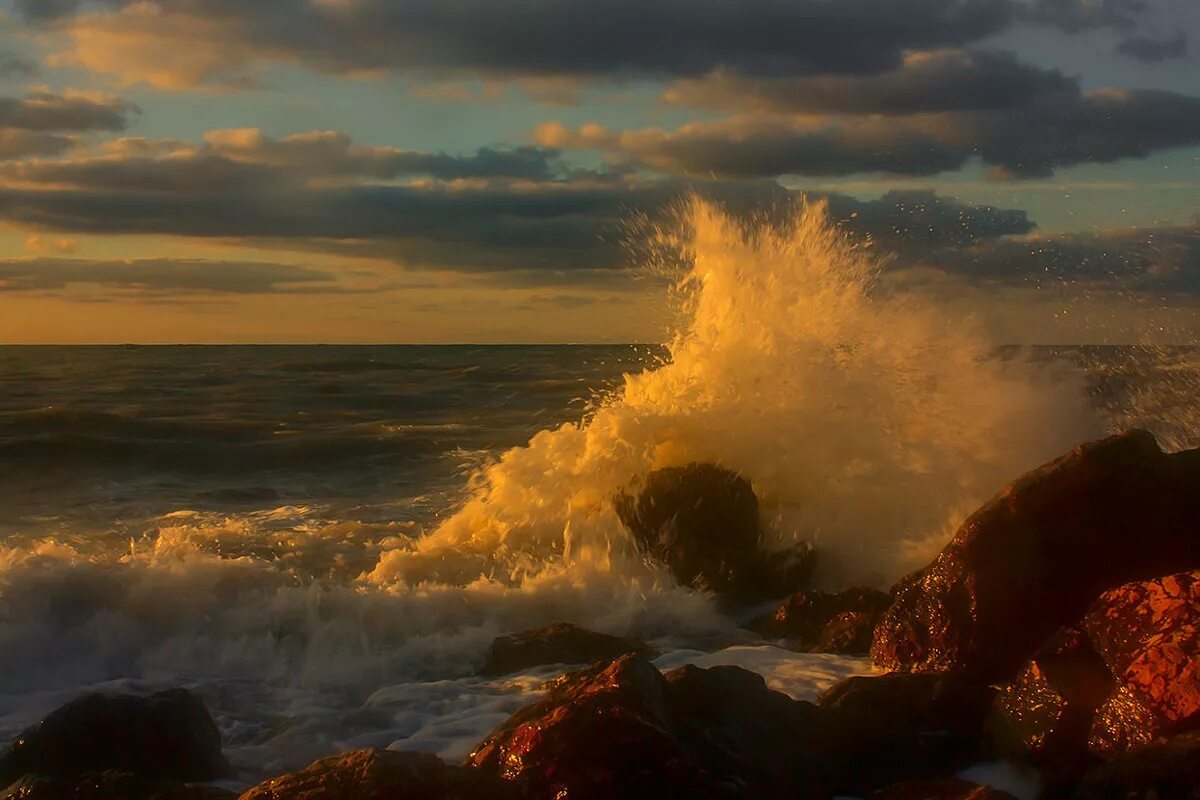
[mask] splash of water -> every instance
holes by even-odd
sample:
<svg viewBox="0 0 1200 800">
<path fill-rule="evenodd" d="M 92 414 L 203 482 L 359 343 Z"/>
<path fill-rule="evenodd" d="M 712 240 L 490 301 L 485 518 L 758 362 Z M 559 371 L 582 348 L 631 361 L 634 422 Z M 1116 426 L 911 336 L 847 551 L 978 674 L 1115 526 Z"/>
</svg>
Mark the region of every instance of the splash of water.
<svg viewBox="0 0 1200 800">
<path fill-rule="evenodd" d="M 668 343 L 669 357 L 661 367 L 626 377 L 623 388 L 585 420 L 536 434 L 526 447 L 512 449 L 478 475 L 472 497 L 430 536 L 384 555 L 368 578 L 380 584 L 468 583 L 482 576 L 511 585 L 531 585 L 552 575 L 591 580 L 602 574 L 638 581 L 658 579 L 640 563 L 610 505 L 613 494 L 653 469 L 700 461 L 719 463 L 748 477 L 761 500 L 770 536 L 779 545 L 805 539 L 817 544 L 822 582 L 885 584 L 928 558 L 946 538 L 948 525 L 998 489 L 1004 482 L 1099 431 L 1080 385 L 1019 358 L 999 358 L 979 325 L 910 294 L 890 294 L 876 281 L 885 263 L 832 226 L 823 204 L 801 204 L 783 219 L 740 220 L 711 202 L 693 197 L 681 206 L 675 225 L 655 229 L 648 251 L 677 266 L 678 321 Z"/>
</svg>

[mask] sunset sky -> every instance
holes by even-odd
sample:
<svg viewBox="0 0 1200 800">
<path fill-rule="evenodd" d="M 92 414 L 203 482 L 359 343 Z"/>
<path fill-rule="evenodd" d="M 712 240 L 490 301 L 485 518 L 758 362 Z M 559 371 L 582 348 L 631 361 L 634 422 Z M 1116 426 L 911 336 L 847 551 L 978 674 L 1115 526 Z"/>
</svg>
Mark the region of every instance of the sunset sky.
<svg viewBox="0 0 1200 800">
<path fill-rule="evenodd" d="M 416 342 L 647 341 L 661 336 L 660 287 L 631 271 L 620 238 L 632 210 L 655 214 L 692 188 L 743 209 L 801 192 L 829 198 L 832 216 L 897 256 L 889 268 L 900 281 L 986 316 L 1004 340 L 1198 340 L 1200 332 L 1200 3 L 1192 0 L 150 0 L 0 0 L 0 342 Z"/>
</svg>

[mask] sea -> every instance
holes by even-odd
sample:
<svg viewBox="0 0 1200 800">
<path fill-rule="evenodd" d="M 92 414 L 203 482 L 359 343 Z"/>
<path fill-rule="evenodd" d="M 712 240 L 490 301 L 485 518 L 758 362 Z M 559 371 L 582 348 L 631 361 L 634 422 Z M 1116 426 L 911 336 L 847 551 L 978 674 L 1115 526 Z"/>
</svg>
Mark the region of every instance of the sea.
<svg viewBox="0 0 1200 800">
<path fill-rule="evenodd" d="M 729 612 L 640 555 L 611 510 L 611 498 L 656 468 L 698 461 L 716 462 L 747 476 L 760 498 L 768 547 L 811 540 L 818 550 L 817 586 L 887 585 L 936 554 L 962 518 L 1013 478 L 1090 438 L 1128 427 L 1149 427 L 1167 450 L 1200 446 L 1200 347 L 1011 347 L 995 342 L 947 309 L 878 292 L 873 261 L 810 219 L 788 234 L 748 239 L 717 215 L 696 220 L 692 264 L 676 281 L 676 326 L 662 343 L 632 345 L 442 346 L 0 346 L 0 669 L 0 740 L 6 740 L 63 702 L 89 691 L 145 692 L 180 685 L 197 690 L 214 713 L 240 787 L 340 750 L 371 746 L 433 752 L 457 762 L 512 712 L 537 698 L 555 665 L 488 680 L 475 675 L 494 636 L 560 621 L 644 639 L 658 651 L 658 666 L 736 664 L 763 674 L 771 687 L 808 701 L 840 679 L 872 671 L 867 659 L 799 653 L 745 631 L 743 624 L 767 606 Z M 1022 797 L 1034 792 L 1027 775 L 987 773 Z"/>
</svg>

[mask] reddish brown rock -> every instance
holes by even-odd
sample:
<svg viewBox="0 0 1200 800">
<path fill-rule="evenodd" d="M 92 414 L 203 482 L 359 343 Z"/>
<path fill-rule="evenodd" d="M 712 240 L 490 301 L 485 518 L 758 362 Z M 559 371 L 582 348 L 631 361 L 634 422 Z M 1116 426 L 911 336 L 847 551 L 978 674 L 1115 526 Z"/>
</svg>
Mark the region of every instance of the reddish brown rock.
<svg viewBox="0 0 1200 800">
<path fill-rule="evenodd" d="M 547 699 L 518 711 L 471 754 L 465 764 L 510 782 L 525 796 L 534 800 L 568 797 L 572 800 L 599 800 L 616 797 L 709 798 L 828 798 L 816 708 L 767 689 L 760 676 L 732 666 L 704 670 L 689 666 L 664 676 L 643 657 L 629 655 L 567 675 L 552 685 Z"/>
<path fill-rule="evenodd" d="M 1200 724 L 1200 570 L 1121 586 L 1105 593 L 1096 601 L 1083 623 L 1096 648 L 1134 701 L 1161 723 L 1163 730 L 1168 732 L 1180 729 L 1191 721 Z M 1200 528 L 1194 535 L 1200 539 Z"/>
<path fill-rule="evenodd" d="M 473 770 L 445 765 L 437 756 L 430 754 L 371 749 L 365 749 L 321 759 L 298 772 L 264 781 L 242 794 L 240 800 L 355 800 L 401 798 L 405 800 L 502 800 L 510 797 L 507 786 Z"/>
<path fill-rule="evenodd" d="M 878 666 L 891 670 L 930 671 L 964 670 L 986 680 L 1010 680 L 1056 628 L 1075 623 L 1102 592 L 1113 587 L 1200 566 L 1200 502 L 1200 457 L 1194 452 L 1164 455 L 1149 432 L 1132 431 L 1084 445 L 1019 479 L 972 515 L 930 566 L 903 579 L 895 589 L 896 600 L 877 625 L 871 652 Z"/>
<path fill-rule="evenodd" d="M 865 588 L 850 588 L 838 592 L 820 591 L 802 591 L 794 594 L 782 603 L 772 615 L 751 623 L 751 628 L 769 637 L 789 639 L 797 649 L 806 651 L 864 655 L 869 651 L 874 627 L 882 613 L 890 606 L 892 599 L 887 593 Z"/>
<path fill-rule="evenodd" d="M 236 793 L 213 787 L 147 778 L 124 772 L 106 771 L 71 777 L 56 777 L 40 775 L 27 775 L 0 793 L 0 800 L 236 800 Z"/>
<path fill-rule="evenodd" d="M 568 623 L 557 623 L 546 627 L 496 638 L 490 647 L 487 659 L 480 671 L 481 675 L 489 676 L 502 675 L 542 665 L 555 664 L 583 664 L 612 659 L 628 653 L 652 654 L 651 648 L 641 641 L 599 633 Z"/>
<path fill-rule="evenodd" d="M 901 783 L 874 793 L 870 796 L 870 800 L 1017 800 L 1013 796 L 1005 792 L 963 780 L 952 779 L 939 781 Z"/>
</svg>

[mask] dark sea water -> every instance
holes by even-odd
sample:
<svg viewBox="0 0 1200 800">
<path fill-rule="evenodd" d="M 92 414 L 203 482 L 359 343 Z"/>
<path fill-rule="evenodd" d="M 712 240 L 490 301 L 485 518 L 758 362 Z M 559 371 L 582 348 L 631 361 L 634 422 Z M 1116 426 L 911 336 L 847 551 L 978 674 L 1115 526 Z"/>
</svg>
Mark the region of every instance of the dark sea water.
<svg viewBox="0 0 1200 800">
<path fill-rule="evenodd" d="M 690 400 L 675 392 L 692 378 L 645 382 L 595 429 L 576 426 L 633 375 L 663 364 L 665 349 L 641 346 L 143 346 L 134 347 L 0 347 L 0 650 L 0 739 L 83 690 L 147 690 L 182 684 L 200 691 L 218 719 L 242 784 L 339 749 L 371 745 L 427 750 L 455 760 L 517 707 L 536 697 L 545 670 L 488 681 L 472 675 L 494 635 L 562 619 L 646 637 L 664 652 L 659 665 L 736 663 L 757 670 L 793 697 L 809 697 L 838 678 L 870 669 L 863 660 L 796 654 L 751 639 L 707 601 L 655 573 L 580 545 L 594 516 L 576 514 L 544 536 L 545 507 L 562 489 L 526 490 L 571 475 L 603 474 L 622 465 L 605 453 L 645 438 L 688 435 Z M 989 359 L 1029 363 L 1079 394 L 1097 432 L 1137 425 L 1151 427 L 1169 449 L 1200 445 L 1196 397 L 1200 350 L 1185 348 L 1038 348 L 997 350 Z M 711 428 L 734 460 L 762 465 L 762 485 L 781 485 L 776 462 L 834 474 L 844 467 L 828 454 L 817 465 L 798 460 L 811 446 L 777 459 L 790 434 L 789 416 L 806 413 L 744 396 L 707 414 L 695 430 L 701 445 Z M 757 365 L 746 384 L 772 399 L 774 373 L 789 382 L 777 396 L 827 391 L 825 363 L 799 371 Z M 848 420 L 803 428 L 811 444 L 825 426 L 836 437 L 895 435 L 887 425 L 850 414 Z M 490 500 L 439 529 L 481 491 L 476 469 L 505 458 Z M 489 513 L 522 510 L 499 531 L 491 531 Z M 456 549 L 471 553 L 476 571 L 451 568 Z M 538 571 L 569 552 L 580 567 Z M 855 398 L 831 399 L 823 407 L 856 409 Z M 709 374 L 737 376 L 742 365 L 734 361 Z M 851 484 L 849 499 L 875 497 Z"/>
</svg>

